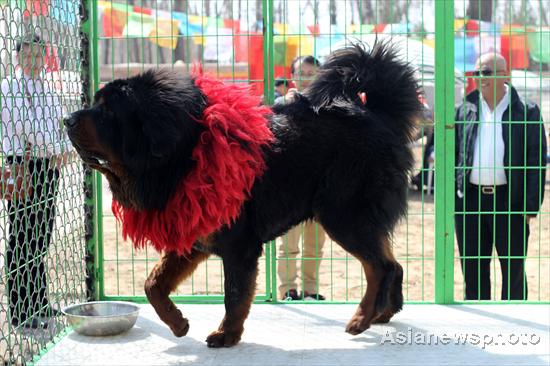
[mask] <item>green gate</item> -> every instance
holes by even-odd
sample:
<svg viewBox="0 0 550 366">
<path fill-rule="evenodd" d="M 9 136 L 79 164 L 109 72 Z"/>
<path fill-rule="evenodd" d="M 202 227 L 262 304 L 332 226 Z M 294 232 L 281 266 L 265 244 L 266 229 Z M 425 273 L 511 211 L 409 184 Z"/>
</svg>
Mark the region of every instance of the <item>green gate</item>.
<svg viewBox="0 0 550 366">
<path fill-rule="evenodd" d="M 332 50 L 353 42 L 372 44 L 375 38 L 391 37 L 405 60 L 417 68 L 426 103 L 431 113 L 420 124 L 417 141 L 413 147 L 418 160 L 416 173 L 422 171 L 419 191 L 410 190 L 409 215 L 397 228 L 394 238 L 394 252 L 405 269 L 404 297 L 410 303 L 446 303 L 461 302 L 466 294 L 460 263 L 466 259 L 459 255 L 454 232 L 455 192 L 455 105 L 465 100 L 464 90 L 471 89 L 473 68 L 472 49 L 477 52 L 498 49 L 522 71 L 521 77 L 514 71 L 512 82 L 522 84 L 521 94 L 541 106 L 544 114 L 548 115 L 548 48 L 545 43 L 549 36 L 542 3 L 520 7 L 495 0 L 492 8 L 494 23 L 470 20 L 469 15 L 487 16 L 486 2 L 389 0 L 367 1 L 308 0 L 284 1 L 100 1 L 96 3 L 95 34 L 94 73 L 98 87 L 115 78 L 131 76 L 150 67 L 170 67 L 187 73 L 195 62 L 201 62 L 210 73 L 231 82 L 246 83 L 269 104 L 275 101 L 275 86 L 291 80 L 290 65 L 296 56 L 311 55 L 321 60 Z M 360 264 L 327 238 L 321 254 L 322 228 L 313 228 L 314 252 L 306 256 L 286 256 L 289 235 L 266 245 L 258 282 L 257 301 L 281 301 L 285 289 L 278 289 L 286 268 L 298 262 L 297 289 L 305 288 L 304 269 L 313 266 L 317 281 L 315 288 L 307 291 L 324 295 L 331 303 L 360 301 L 366 285 Z M 122 241 L 119 229 L 110 211 L 110 197 L 104 181 L 99 225 L 99 298 L 144 301 L 143 282 L 157 260 L 157 254 L 150 250 L 135 252 L 130 243 Z M 530 288 L 528 301 L 549 302 L 549 209 L 546 201 L 532 224 L 529 252 L 524 254 Z M 174 295 L 175 301 L 222 302 L 223 285 L 221 262 L 215 258 L 206 262 Z M 493 251 L 486 258 L 491 260 L 492 299 L 499 300 L 497 289 L 501 284 L 497 253 Z M 429 163 L 422 166 L 425 144 L 433 130 L 436 150 Z M 308 226 L 293 233 L 302 253 L 306 247 Z M 521 53 L 531 62 L 530 67 L 520 60 Z M 518 48 L 521 41 L 528 41 L 529 47 Z M 431 181 L 438 189 L 431 191 Z"/>
</svg>

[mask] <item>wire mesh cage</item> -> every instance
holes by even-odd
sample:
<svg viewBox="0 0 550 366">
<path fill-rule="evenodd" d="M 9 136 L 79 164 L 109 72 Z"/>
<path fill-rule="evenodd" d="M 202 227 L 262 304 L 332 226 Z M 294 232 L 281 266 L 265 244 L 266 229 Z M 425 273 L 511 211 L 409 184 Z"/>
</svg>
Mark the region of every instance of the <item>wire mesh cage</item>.
<svg viewBox="0 0 550 366">
<path fill-rule="evenodd" d="M 495 2 L 499 7 L 491 8 L 481 2 L 462 2 L 455 5 L 455 13 L 460 19 L 455 21 L 455 65 L 466 78 L 466 87 L 456 112 L 456 198 L 455 296 L 456 300 L 517 300 L 548 301 L 550 265 L 548 256 L 550 247 L 548 206 L 548 176 L 546 172 L 547 160 L 547 125 L 550 115 L 550 75 L 548 71 L 550 30 L 547 21 L 547 11 L 541 2 Z M 468 116 L 462 112 L 471 105 L 476 107 Z M 467 17 L 476 13 L 481 20 L 473 21 Z"/>
<path fill-rule="evenodd" d="M 81 55 L 79 1 L 1 1 L 0 6 L 0 29 L 1 87 L 0 100 L 2 116 L 0 135 L 2 139 L 2 202 L 0 218 L 0 360 L 7 364 L 25 364 L 66 328 L 66 322 L 58 315 L 63 306 L 86 299 L 85 227 L 84 182 L 83 166 L 73 153 L 61 122 L 63 115 L 81 108 Z"/>
<path fill-rule="evenodd" d="M 287 90 L 305 87 L 315 68 L 331 51 L 353 43 L 362 43 L 368 48 L 377 40 L 387 40 L 395 45 L 401 58 L 417 70 L 425 116 L 419 123 L 416 141 L 413 146 L 418 165 L 412 175 L 407 218 L 398 226 L 393 238 L 394 253 L 405 268 L 404 295 L 407 301 L 434 302 L 438 291 L 451 291 L 453 300 L 465 299 L 465 293 L 459 248 L 448 233 L 441 219 L 439 238 L 436 217 L 453 221 L 454 210 L 448 198 L 435 201 L 436 155 L 441 154 L 439 161 L 454 158 L 443 125 L 444 117 L 435 118 L 436 110 L 442 116 L 464 100 L 472 85 L 472 73 L 476 55 L 497 49 L 506 57 L 517 57 L 522 51 L 531 61 L 530 71 L 524 64 L 512 64 L 512 83 L 525 85 L 531 79 L 539 84 L 520 88 L 522 95 L 539 104 L 544 115 L 548 113 L 548 96 L 544 87 L 548 81 L 545 39 L 549 29 L 544 25 L 543 4 L 525 5 L 494 1 L 493 28 L 488 30 L 486 22 L 467 20 L 487 11 L 484 2 L 456 1 L 451 6 L 455 16 L 436 12 L 436 2 L 416 0 L 368 1 L 307 0 L 285 1 L 136 1 L 98 1 L 99 52 L 97 73 L 100 85 L 119 77 L 126 77 L 152 67 L 171 67 L 188 73 L 198 61 L 210 73 L 229 82 L 245 83 L 268 104 L 284 102 Z M 360 264 L 326 236 L 320 226 L 307 224 L 297 228 L 267 246 L 258 284 L 259 300 L 303 299 L 305 294 L 320 295 L 330 301 L 360 301 L 366 285 Z M 104 189 L 103 226 L 102 294 L 106 297 L 144 299 L 142 285 L 158 256 L 149 251 L 135 253 L 129 243 L 124 243 L 110 210 L 109 192 Z M 537 289 L 530 292 L 529 298 L 535 301 L 548 300 L 548 223 L 544 204 L 535 224 L 538 232 L 532 236 L 526 263 L 529 280 Z M 197 270 L 191 281 L 177 289 L 176 299 L 199 301 L 221 301 L 223 285 L 221 261 L 213 258 Z M 436 93 L 436 57 L 443 57 L 450 52 L 434 47 L 439 33 L 441 42 L 448 42 L 437 28 L 436 19 L 453 26 L 454 59 L 447 58 L 444 68 L 439 69 L 439 84 L 448 83 L 450 99 Z M 454 197 L 454 180 L 440 182 L 440 197 Z M 498 255 L 491 252 L 494 289 L 502 287 L 501 280 L 496 276 Z M 455 259 L 453 264 L 446 262 L 438 248 L 446 250 Z M 437 270 L 438 266 L 455 274 L 446 276 L 446 285 Z M 450 177 L 455 168 L 442 163 L 441 167 Z M 531 42 L 529 48 L 517 49 L 522 42 L 518 37 Z M 535 20 L 527 18 L 533 13 L 537 14 Z"/>
<path fill-rule="evenodd" d="M 418 140 L 431 135 L 433 127 L 435 68 L 435 50 L 426 44 L 435 39 L 435 27 L 432 4 L 420 2 L 352 2 L 322 1 L 308 2 L 274 1 L 272 31 L 273 62 L 271 74 L 274 79 L 288 81 L 291 89 L 300 90 L 308 85 L 318 64 L 322 64 L 329 54 L 333 51 L 352 44 L 361 44 L 370 50 L 376 41 L 392 43 L 402 61 L 413 64 L 425 97 L 426 113 L 417 130 Z M 359 301 L 367 288 L 361 264 L 328 237 L 320 226 L 312 227 L 307 224 L 290 231 L 288 235 L 278 240 L 277 261 L 279 288 L 277 295 L 278 299 L 293 299 L 312 298 L 304 295 L 313 294 L 313 299 L 325 298 L 330 301 Z M 407 301 L 434 301 L 435 239 L 433 196 L 421 193 L 410 197 L 408 216 L 398 227 L 392 239 L 395 258 L 404 266 L 404 296 Z M 272 100 L 276 103 L 284 103 L 291 93 L 280 96 L 275 90 Z M 419 143 L 414 146 L 417 155 L 421 154 L 423 145 Z M 300 270 L 295 269 L 297 263 Z"/>
<path fill-rule="evenodd" d="M 254 20 L 261 19 L 262 5 L 256 9 L 257 2 L 245 1 L 240 2 L 166 1 L 102 1 L 98 2 L 98 64 L 96 72 L 99 88 L 114 79 L 133 76 L 150 68 L 171 68 L 189 74 L 197 64 L 201 64 L 204 71 L 227 82 L 249 84 L 252 92 L 259 96 L 263 94 L 265 82 L 263 67 L 260 57 L 263 53 L 261 25 Z M 99 285 L 101 293 L 107 298 L 121 298 L 144 299 L 143 283 L 158 259 L 158 253 L 151 249 L 136 252 L 131 243 L 123 241 L 119 226 L 111 211 L 111 197 L 105 181 L 103 187 L 102 227 L 103 243 L 100 270 L 103 275 Z M 221 261 L 217 258 L 211 258 L 198 268 L 190 280 L 180 286 L 174 294 L 177 298 L 195 301 L 222 301 L 223 285 L 223 271 Z M 261 262 L 257 295 L 261 300 L 269 297 L 268 263 L 265 257 Z"/>
</svg>

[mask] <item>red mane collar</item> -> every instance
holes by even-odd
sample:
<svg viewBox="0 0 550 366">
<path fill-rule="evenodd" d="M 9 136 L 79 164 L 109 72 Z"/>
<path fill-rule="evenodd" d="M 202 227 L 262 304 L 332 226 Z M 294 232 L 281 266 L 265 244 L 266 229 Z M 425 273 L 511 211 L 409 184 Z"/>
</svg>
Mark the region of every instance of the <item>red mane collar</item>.
<svg viewBox="0 0 550 366">
<path fill-rule="evenodd" d="M 247 87 L 224 83 L 205 76 L 200 69 L 196 76 L 195 83 L 207 97 L 208 105 L 203 114 L 203 120 L 197 121 L 206 127 L 192 153 L 196 165 L 181 182 L 178 189 L 163 211 L 140 211 L 123 207 L 116 201 L 112 200 L 112 209 L 117 220 L 121 222 L 123 239 L 130 237 L 136 247 L 143 247 L 150 242 L 157 251 L 175 251 L 181 254 L 189 254 L 194 243 L 198 238 L 207 236 L 227 224 L 231 224 L 237 217 L 244 201 L 248 198 L 255 179 L 262 175 L 265 168 L 262 147 L 271 143 L 273 138 L 266 117 L 271 112 L 268 107 L 260 105 L 260 99 L 250 95 Z"/>
</svg>

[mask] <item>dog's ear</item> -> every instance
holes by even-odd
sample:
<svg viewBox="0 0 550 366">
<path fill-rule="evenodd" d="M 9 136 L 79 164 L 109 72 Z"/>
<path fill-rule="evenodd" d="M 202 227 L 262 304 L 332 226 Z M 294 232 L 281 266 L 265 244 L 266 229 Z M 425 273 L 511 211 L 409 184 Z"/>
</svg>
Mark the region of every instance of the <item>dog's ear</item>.
<svg viewBox="0 0 550 366">
<path fill-rule="evenodd" d="M 142 131 L 148 143 L 151 156 L 158 158 L 163 158 L 168 156 L 176 150 L 186 150 L 193 147 L 197 139 L 200 128 L 198 122 L 206 105 L 206 99 L 194 84 L 193 80 L 168 70 L 150 70 L 132 81 L 135 86 L 135 93 L 141 103 L 138 108 Z"/>
<path fill-rule="evenodd" d="M 172 116 L 169 116 L 164 113 L 158 114 L 157 112 L 154 117 L 148 118 L 146 113 L 146 119 L 143 120 L 142 129 L 145 136 L 148 139 L 150 152 L 153 157 L 158 158 L 162 158 L 167 156 L 174 151 L 181 138 L 181 133 L 175 126 Z"/>
</svg>

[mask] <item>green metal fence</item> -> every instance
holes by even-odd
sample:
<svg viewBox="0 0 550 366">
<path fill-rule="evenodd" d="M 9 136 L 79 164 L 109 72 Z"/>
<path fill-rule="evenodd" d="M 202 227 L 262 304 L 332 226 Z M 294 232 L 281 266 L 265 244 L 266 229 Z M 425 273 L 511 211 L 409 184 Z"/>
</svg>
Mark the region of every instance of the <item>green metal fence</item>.
<svg viewBox="0 0 550 366">
<path fill-rule="evenodd" d="M 94 197 L 90 190 L 86 195 L 84 179 L 86 172 L 79 159 L 73 154 L 60 122 L 63 115 L 81 108 L 83 104 L 81 93 L 82 78 L 79 0 L 42 2 L 18 1 L 0 1 L 0 69 L 1 89 L 0 98 L 1 114 L 0 135 L 2 139 L 1 168 L 0 248 L 0 363 L 7 365 L 24 364 L 34 358 L 49 344 L 65 332 L 67 323 L 58 313 L 60 308 L 87 299 L 87 281 L 92 284 L 90 268 L 86 265 L 88 232 L 87 217 L 91 211 L 84 203 L 85 196 Z"/>
<path fill-rule="evenodd" d="M 356 0 L 117 0 L 95 1 L 59 0 L 0 0 L 0 47 L 2 87 L 2 172 L 15 171 L 12 155 L 35 160 L 71 151 L 57 122 L 62 114 L 86 106 L 94 92 L 111 80 L 132 75 L 152 67 L 170 67 L 186 73 L 199 61 L 206 71 L 229 82 L 246 84 L 268 104 L 286 101 L 276 96 L 285 86 L 301 88 L 312 75 L 311 59 L 293 62 L 297 57 L 312 56 L 321 63 L 329 52 L 352 42 L 362 42 L 368 47 L 377 39 L 391 39 L 402 58 L 416 67 L 426 109 L 413 147 L 417 161 L 410 190 L 408 215 L 398 226 L 392 240 L 395 254 L 405 271 L 404 294 L 407 303 L 461 303 L 465 301 L 500 303 L 503 285 L 505 296 L 519 302 L 548 303 L 550 299 L 550 205 L 547 182 L 542 183 L 534 197 L 539 202 L 544 190 L 547 198 L 539 208 L 527 204 L 528 172 L 539 178 L 544 171 L 542 121 L 550 122 L 550 29 L 548 23 L 549 5 L 540 0 Z M 50 195 L 32 195 L 26 205 L 34 208 L 56 206 L 51 232 L 41 232 L 37 220 L 25 215 L 25 206 L 13 209 L 5 199 L 1 210 L 0 279 L 0 360 L 7 364 L 28 362 L 65 330 L 66 324 L 35 298 L 46 298 L 55 309 L 86 299 L 123 299 L 145 302 L 143 283 L 159 257 L 153 250 L 134 251 L 132 244 L 122 240 L 120 229 L 111 212 L 111 194 L 101 176 L 86 169 L 75 156 L 69 153 L 58 178 L 47 177 L 48 170 L 32 175 L 28 166 L 20 163 L 29 178 L 22 185 L 36 188 L 41 180 L 59 188 Z M 303 300 L 302 293 L 322 295 L 325 299 L 314 303 L 359 302 L 367 286 L 360 264 L 323 233 L 321 226 L 300 226 L 283 237 L 265 245 L 258 280 L 256 301 L 286 302 L 293 297 Z M 497 143 L 503 143 L 507 160 L 500 164 L 455 165 L 457 149 L 474 146 L 471 131 L 482 128 L 479 118 L 457 117 L 455 106 L 465 102 L 477 83 L 489 83 L 495 93 L 498 81 L 507 77 L 521 98 L 537 103 L 542 113 L 537 117 L 521 109 L 520 119 L 509 110 L 498 127 L 509 132 Z M 221 302 L 223 298 L 223 274 L 221 261 L 213 257 L 201 265 L 190 279 L 180 286 L 174 296 L 177 302 Z M 25 82 L 13 93 L 23 56 L 17 52 L 17 41 L 25 39 L 30 65 L 45 63 L 39 79 L 52 83 L 40 90 L 27 81 L 34 93 L 27 97 Z M 472 192 L 471 170 L 509 177 L 506 193 Z M 512 73 L 475 73 L 477 56 L 489 51 L 502 53 Z M 462 227 L 462 234 L 479 224 L 494 226 L 497 220 L 504 220 L 503 229 L 488 231 L 488 249 L 482 250 L 482 231 L 477 231 L 458 243 L 455 234 L 455 217 L 475 222 Z M 500 265 L 525 264 L 526 281 L 520 279 L 521 295 L 513 295 L 518 287 L 504 285 Z M 36 140 L 40 125 L 34 109 L 50 97 L 48 131 L 56 130 L 55 138 Z M 13 138 L 19 120 L 30 121 L 30 130 L 22 131 L 34 137 L 31 147 Z M 513 227 L 512 220 L 537 213 L 530 221 L 528 250 L 513 251 L 526 235 L 526 220 Z M 493 245 L 504 233 L 511 234 L 515 226 L 523 230 L 520 238 Z M 468 263 L 474 267 L 473 282 L 469 282 L 469 301 L 462 268 Z M 48 327 L 26 327 L 33 317 L 46 319 Z M 456 172 L 468 173 L 461 176 L 464 195 L 457 196 Z M 46 243 L 40 250 L 32 249 L 34 237 Z M 520 271 L 510 271 L 503 275 L 509 284 Z M 21 220 L 10 224 L 10 212 L 20 212 Z M 479 151 L 498 153 L 481 142 Z M 24 233 L 19 241 L 9 242 L 16 232 Z M 534 132 L 536 143 L 525 143 Z M 539 156 L 535 165 L 526 157 Z M 39 43 L 32 40 L 34 33 L 41 36 Z M 22 290 L 10 297 L 13 288 Z M 2 180 L 2 197 L 7 187 Z M 475 272 L 483 266 L 485 275 Z M 495 111 L 485 119 L 495 119 Z M 45 281 L 38 272 L 47 273 Z"/>
<path fill-rule="evenodd" d="M 362 42 L 368 46 L 377 38 L 390 38 L 397 46 L 402 57 L 416 67 L 427 106 L 426 121 L 421 121 L 415 151 L 421 189 L 410 191 L 408 216 L 398 227 L 393 239 L 396 256 L 405 268 L 404 296 L 408 302 L 439 303 L 462 302 L 466 295 L 461 265 L 466 258 L 460 257 L 455 236 L 455 106 L 463 101 L 472 87 L 473 55 L 495 49 L 514 62 L 521 51 L 531 61 L 530 66 L 513 64 L 523 71 L 514 70 L 512 82 L 522 84 L 517 91 L 539 105 L 544 114 L 548 115 L 548 47 L 543 45 L 549 33 L 543 14 L 546 10 L 542 2 L 529 2 L 529 6 L 493 1 L 493 23 L 469 21 L 466 17 L 477 10 L 478 15 L 487 11 L 485 2 L 409 0 L 371 1 L 178 1 L 101 1 L 97 3 L 98 54 L 95 72 L 100 86 L 118 77 L 126 77 L 151 67 L 172 67 L 187 73 L 195 62 L 201 62 L 209 72 L 230 82 L 245 83 L 267 103 L 275 102 L 275 85 L 292 81 L 291 63 L 298 56 L 312 55 L 321 62 L 330 51 L 353 42 Z M 259 279 L 257 300 L 282 301 L 287 291 L 295 287 L 299 296 L 305 287 L 309 293 L 321 294 L 330 302 L 358 302 L 367 286 L 360 265 L 327 237 L 324 243 L 322 228 L 315 228 L 311 237 L 299 234 L 309 229 L 302 227 L 266 246 Z M 130 243 L 123 242 L 117 225 L 110 211 L 110 197 L 104 183 L 103 198 L 99 288 L 101 298 L 145 301 L 142 285 L 158 255 L 151 251 L 135 252 Z M 550 301 L 549 278 L 550 218 L 546 201 L 531 224 L 531 236 L 525 258 L 530 302 Z M 182 285 L 174 296 L 177 301 L 222 301 L 222 263 L 214 257 L 196 271 L 191 280 Z M 492 252 L 487 256 L 491 263 L 492 300 L 498 301 L 501 281 L 498 253 Z M 422 158 L 433 130 L 435 153 L 423 166 Z M 285 274 L 289 275 L 295 262 L 298 277 L 292 285 L 283 286 Z M 518 37 L 529 38 L 537 48 L 518 48 L 521 41 Z M 292 246 L 298 245 L 298 255 L 288 254 L 289 239 Z M 535 87 L 526 85 L 530 77 L 539 82 Z M 301 75 L 296 75 L 296 86 L 300 83 Z M 430 182 L 438 189 L 426 189 Z M 315 285 L 306 282 L 313 276 Z"/>
</svg>

